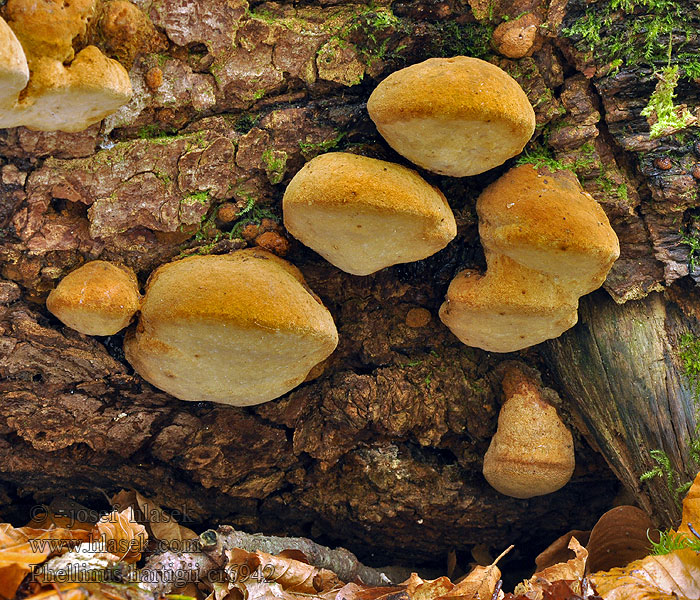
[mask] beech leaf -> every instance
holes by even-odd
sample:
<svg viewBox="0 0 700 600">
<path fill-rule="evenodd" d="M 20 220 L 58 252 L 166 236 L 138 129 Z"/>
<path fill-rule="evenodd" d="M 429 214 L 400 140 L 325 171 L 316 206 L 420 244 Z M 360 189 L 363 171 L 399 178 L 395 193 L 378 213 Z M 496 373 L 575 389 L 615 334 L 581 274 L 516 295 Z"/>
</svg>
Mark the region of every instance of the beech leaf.
<svg viewBox="0 0 700 600">
<path fill-rule="evenodd" d="M 16 528 L 3 522 L 0 526 L 0 590 L 8 597 L 13 597 L 22 580 L 39 564 L 43 562 L 52 554 L 60 553 L 69 550 L 75 542 L 88 540 L 89 533 L 84 530 L 72 530 L 60 528 L 48 529 L 36 529 L 28 527 Z"/>
<path fill-rule="evenodd" d="M 700 556 L 692 550 L 684 549 L 660 556 L 650 556 L 633 562 L 624 567 L 591 574 L 590 579 L 600 596 L 607 600 L 697 600 L 700 596 Z"/>
<path fill-rule="evenodd" d="M 131 563 L 138 561 L 147 544 L 148 537 L 145 527 L 134 520 L 132 506 L 129 507 L 120 512 L 114 511 L 108 515 L 104 515 L 98 522 L 92 532 L 92 540 L 99 540 L 110 553 L 119 556 L 124 562 Z"/>
<path fill-rule="evenodd" d="M 133 509 L 137 520 L 141 519 L 155 539 L 170 542 L 179 542 L 185 540 L 190 540 L 198 538 L 197 534 L 190 529 L 179 524 L 173 516 L 167 514 L 156 504 L 135 491 L 122 490 L 111 499 L 113 506 L 121 511 L 129 506 Z"/>
<path fill-rule="evenodd" d="M 522 595 L 533 600 L 541 600 L 546 597 L 553 583 L 561 580 L 566 581 L 568 585 L 575 594 L 582 595 L 582 582 L 585 571 L 586 561 L 588 554 L 575 537 L 571 537 L 568 548 L 574 552 L 575 557 L 565 562 L 556 564 L 537 572 L 528 580 L 518 585 L 515 590 L 515 595 Z"/>
<path fill-rule="evenodd" d="M 319 592 L 339 588 L 342 584 L 334 572 L 324 569 L 320 569 L 301 561 L 281 556 L 274 556 L 260 551 L 248 552 L 238 548 L 225 552 L 228 559 L 226 570 L 236 583 L 242 583 L 250 590 L 250 585 L 260 582 L 277 583 L 286 591 L 310 594 L 315 594 Z M 260 589 L 256 588 L 256 593 L 260 593 Z M 270 593 L 277 594 L 276 589 Z"/>
<path fill-rule="evenodd" d="M 682 520 L 677 532 L 693 535 L 688 525 L 689 523 L 693 525 L 696 531 L 700 531 L 700 471 L 689 489 L 683 502 Z"/>
<path fill-rule="evenodd" d="M 463 578 L 447 593 L 440 597 L 440 600 L 488 600 L 493 597 L 499 581 L 501 577 L 501 572 L 496 565 L 504 555 L 505 556 L 513 547 L 512 545 L 503 552 L 488 566 L 476 566 L 467 576 Z M 503 597 L 503 593 L 499 590 L 497 596 L 499 599 Z"/>
</svg>

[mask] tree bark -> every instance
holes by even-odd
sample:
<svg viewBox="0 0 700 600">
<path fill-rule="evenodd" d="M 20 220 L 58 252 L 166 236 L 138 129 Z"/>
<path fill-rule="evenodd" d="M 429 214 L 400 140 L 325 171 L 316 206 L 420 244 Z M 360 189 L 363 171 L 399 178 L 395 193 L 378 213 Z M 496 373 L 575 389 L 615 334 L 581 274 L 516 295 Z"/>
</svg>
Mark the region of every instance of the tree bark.
<svg viewBox="0 0 700 600">
<path fill-rule="evenodd" d="M 652 141 L 642 111 L 654 89 L 660 61 L 653 57 L 612 67 L 604 43 L 647 13 L 615 13 L 592 49 L 574 26 L 590 14 L 602 21 L 603 4 L 572 0 L 499 2 L 412 0 L 368 5 L 337 1 L 247 4 L 244 0 L 136 1 L 122 22 L 112 17 L 119 1 L 100 4 L 85 39 L 126 65 L 136 92 L 131 103 L 103 122 L 77 134 L 36 132 L 21 128 L 0 131 L 0 477 L 0 515 L 21 520 L 30 505 L 64 495 L 101 508 L 106 495 L 129 486 L 169 508 L 184 510 L 185 526 L 229 523 L 244 531 L 307 536 L 327 545 L 344 545 L 370 566 L 394 562 L 440 564 L 453 548 L 465 562 L 474 546 L 485 545 L 495 554 L 515 542 L 511 561 L 529 561 L 565 530 L 590 528 L 620 492 L 618 480 L 664 527 L 673 524 L 679 513 L 663 480 L 638 481 L 654 464 L 647 451 L 663 448 L 681 478 L 691 472 L 689 447 L 696 425 L 691 389 L 678 354 L 682 333 L 696 332 L 693 246 L 700 154 L 696 127 Z M 399 68 L 434 56 L 475 55 L 503 67 L 522 85 L 535 109 L 538 127 L 527 155 L 543 154 L 572 169 L 605 209 L 623 248 L 603 290 L 582 301 L 579 324 L 559 339 L 509 356 L 463 347 L 436 316 L 450 280 L 462 268 L 484 268 L 474 205 L 479 192 L 515 162 L 473 178 L 456 179 L 421 173 L 444 192 L 458 219 L 459 237 L 435 257 L 361 278 L 342 273 L 287 236 L 281 224 L 281 196 L 292 175 L 311 157 L 330 150 L 351 151 L 406 164 L 379 136 L 364 107 L 376 83 Z M 67 329 L 44 308 L 46 295 L 67 272 L 96 257 L 132 266 L 142 285 L 157 266 L 190 253 L 221 253 L 257 243 L 297 264 L 334 316 L 342 340 L 337 350 L 312 379 L 279 400 L 248 409 L 178 401 L 139 379 L 122 356 L 122 335 L 92 339 Z M 578 468 L 568 486 L 548 497 L 518 500 L 497 494 L 481 476 L 481 461 L 494 431 L 502 398 L 499 364 L 516 359 L 540 372 L 545 384 L 560 393 L 559 411 L 574 430 Z M 517 22 L 524 12 L 535 17 L 539 32 L 527 57 L 505 58 L 491 46 L 493 28 Z M 676 104 L 697 105 L 697 86 L 685 75 L 677 89 Z M 685 53 L 697 45 L 695 30 L 680 47 Z M 692 23 L 694 5 L 678 4 Z"/>
</svg>

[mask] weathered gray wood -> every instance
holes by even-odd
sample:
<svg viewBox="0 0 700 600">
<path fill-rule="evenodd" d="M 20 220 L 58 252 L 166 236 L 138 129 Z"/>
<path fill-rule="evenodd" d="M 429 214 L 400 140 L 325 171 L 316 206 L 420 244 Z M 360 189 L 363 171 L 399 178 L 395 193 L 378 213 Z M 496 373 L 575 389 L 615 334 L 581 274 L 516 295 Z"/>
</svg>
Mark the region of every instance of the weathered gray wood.
<svg viewBox="0 0 700 600">
<path fill-rule="evenodd" d="M 643 300 L 617 305 L 606 294 L 599 292 L 581 300 L 579 325 L 545 346 L 553 368 L 560 382 L 563 398 L 567 398 L 588 432 L 589 441 L 600 448 L 616 475 L 638 498 L 643 507 L 665 525 L 676 525 L 681 512 L 665 480 L 658 478 L 640 484 L 640 476 L 656 464 L 648 453 L 655 449 L 664 450 L 683 481 L 692 477 L 697 466 L 691 464 L 689 445 L 695 430 L 696 418 L 690 383 L 684 373 L 679 355 L 679 343 L 682 335 L 691 331 L 692 321 L 683 315 L 676 304 L 656 292 Z"/>
</svg>

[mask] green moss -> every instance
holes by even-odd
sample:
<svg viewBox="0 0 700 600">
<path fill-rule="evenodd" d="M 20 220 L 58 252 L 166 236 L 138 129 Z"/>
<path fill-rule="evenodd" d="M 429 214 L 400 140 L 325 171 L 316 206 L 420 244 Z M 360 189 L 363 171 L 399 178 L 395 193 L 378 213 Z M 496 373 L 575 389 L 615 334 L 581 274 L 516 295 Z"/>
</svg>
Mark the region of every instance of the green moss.
<svg viewBox="0 0 700 600">
<path fill-rule="evenodd" d="M 647 117 L 654 117 L 658 120 L 651 126 L 650 135 L 651 139 L 671 134 L 692 124 L 695 120 L 686 108 L 681 111 L 674 105 L 675 91 L 679 78 L 678 64 L 664 68 L 657 76 L 659 80 L 647 106 L 641 111 L 641 115 Z"/>
<path fill-rule="evenodd" d="M 576 46 L 582 50 L 594 51 L 599 45 L 601 41 L 601 32 L 603 27 L 603 23 L 597 16 L 593 10 L 589 9 L 584 16 L 576 21 L 571 26 L 563 28 L 562 32 L 565 36 L 570 37 L 577 41 Z"/>
<path fill-rule="evenodd" d="M 490 44 L 493 32 L 493 26 L 479 23 L 472 23 L 460 24 L 453 20 L 435 25 L 436 30 L 435 45 L 430 55 L 440 57 L 450 57 L 460 55 L 470 56 L 483 59 L 493 54 Z"/>
<path fill-rule="evenodd" d="M 392 34 L 398 31 L 408 33 L 409 27 L 387 7 L 377 7 L 370 5 L 355 13 L 347 16 L 344 24 L 335 30 L 329 42 L 336 42 L 339 48 L 345 48 L 349 42 L 355 46 L 359 56 L 367 66 L 371 67 L 376 61 L 391 59 L 398 59 L 400 50 L 406 46 L 391 48 Z M 330 63 L 333 57 L 329 55 L 324 58 Z M 361 83 L 362 77 L 359 77 L 357 83 Z"/>
<path fill-rule="evenodd" d="M 649 537 L 652 547 L 651 555 L 663 555 L 668 554 L 677 550 L 685 549 L 689 549 L 700 553 L 700 538 L 687 536 L 681 533 L 674 533 L 670 531 L 661 531 L 659 534 L 659 541 L 655 542 Z"/>
<path fill-rule="evenodd" d="M 254 92 L 254 93 L 252 97 L 253 101 L 257 101 L 261 99 L 265 96 L 266 90 L 264 89 L 259 89 Z"/>
<path fill-rule="evenodd" d="M 262 153 L 262 158 L 268 178 L 271 184 L 275 185 L 281 182 L 285 173 L 288 156 L 286 152 L 268 148 Z"/>
<path fill-rule="evenodd" d="M 141 139 L 154 139 L 171 136 L 174 134 L 175 130 L 171 129 L 163 128 L 155 124 L 149 124 L 140 128 L 137 132 L 137 137 Z"/>
<path fill-rule="evenodd" d="M 279 222 L 279 219 L 275 213 L 269 209 L 257 206 L 257 199 L 250 193 L 242 190 L 238 190 L 237 195 L 246 199 L 247 201 L 246 207 L 240 212 L 236 222 L 228 235 L 229 239 L 242 238 L 241 234 L 244 227 L 249 224 L 259 225 L 264 218 L 266 218 Z"/>
<path fill-rule="evenodd" d="M 255 127 L 260 120 L 261 116 L 258 114 L 243 113 L 236 121 L 234 125 L 234 129 L 239 133 L 244 134 L 248 133 L 253 127 Z"/>
<path fill-rule="evenodd" d="M 679 355 L 684 373 L 690 384 L 693 398 L 696 404 L 700 401 L 700 339 L 689 332 L 681 336 L 680 341 L 680 350 Z"/>
<path fill-rule="evenodd" d="M 516 165 L 531 164 L 536 168 L 546 167 L 552 171 L 561 170 L 566 168 L 562 162 L 554 158 L 552 152 L 544 146 L 536 146 L 533 148 L 525 151 L 520 155 L 516 161 Z"/>
<path fill-rule="evenodd" d="M 580 156 L 569 162 L 565 162 L 555 159 L 549 148 L 544 146 L 538 145 L 522 153 L 516 161 L 516 165 L 531 164 L 537 168 L 545 167 L 552 171 L 563 170 L 570 170 L 576 174 L 595 165 L 596 161 L 594 154 L 596 148 L 590 143 L 586 143 L 580 149 Z"/>
<path fill-rule="evenodd" d="M 209 201 L 210 191 L 206 190 L 191 194 L 185 197 L 182 202 L 186 204 L 194 204 L 196 203 L 205 204 Z"/>
<path fill-rule="evenodd" d="M 170 176 L 166 173 L 157 169 L 153 169 L 151 172 L 160 180 L 167 186 L 172 182 L 172 180 Z"/>
<path fill-rule="evenodd" d="M 262 8 L 258 8 L 254 9 L 246 8 L 246 14 L 249 18 L 258 20 L 264 22 L 268 24 L 273 24 L 279 20 L 272 11 Z"/>
<path fill-rule="evenodd" d="M 630 65 L 657 62 L 670 59 L 672 40 L 675 36 L 677 45 L 682 38 L 676 54 L 685 46 L 696 28 L 687 13 L 679 3 L 673 0 L 613 0 L 609 2 L 601 2 L 587 9 L 584 15 L 562 29 L 562 34 L 572 39 L 579 50 L 592 53 L 599 63 L 621 60 Z M 622 19 L 626 15 L 634 15 L 633 19 Z"/>
<path fill-rule="evenodd" d="M 337 147 L 340 142 L 345 136 L 345 132 L 339 132 L 335 138 L 316 143 L 308 142 L 300 140 L 299 145 L 301 151 L 304 157 L 308 160 L 318 155 L 326 152 Z"/>
<path fill-rule="evenodd" d="M 680 484 L 681 475 L 672 467 L 669 456 L 662 450 L 656 449 L 649 452 L 650 456 L 656 464 L 652 469 L 644 473 L 640 477 L 640 482 L 644 482 L 659 477 L 664 479 L 668 490 L 672 495 L 677 505 L 680 506 L 682 498 L 692 484 L 692 480 Z"/>
<path fill-rule="evenodd" d="M 618 185 L 615 191 L 616 191 L 616 195 L 622 200 L 626 202 L 629 198 L 628 193 L 628 189 L 626 184 L 623 183 Z"/>
<path fill-rule="evenodd" d="M 687 55 L 680 57 L 680 62 L 682 62 L 682 69 L 684 74 L 687 79 L 694 80 L 700 78 L 700 60 L 698 60 L 697 54 Z"/>
</svg>

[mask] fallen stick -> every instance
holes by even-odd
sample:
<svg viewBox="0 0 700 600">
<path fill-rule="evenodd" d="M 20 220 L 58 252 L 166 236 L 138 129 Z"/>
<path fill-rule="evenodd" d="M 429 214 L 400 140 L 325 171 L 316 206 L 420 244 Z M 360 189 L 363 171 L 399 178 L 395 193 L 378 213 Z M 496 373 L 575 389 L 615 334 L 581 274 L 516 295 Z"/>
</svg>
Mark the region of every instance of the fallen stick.
<svg viewBox="0 0 700 600">
<path fill-rule="evenodd" d="M 261 534 L 249 534 L 236 530 L 230 526 L 221 526 L 216 530 L 207 530 L 199 536 L 200 552 L 179 552 L 169 551 L 150 557 L 142 570 L 141 586 L 155 593 L 165 594 L 190 581 L 204 580 L 215 571 L 222 571 L 228 562 L 224 552 L 237 547 L 250 552 L 261 551 L 275 556 L 285 550 L 297 550 L 303 553 L 311 565 L 333 571 L 345 582 L 360 581 L 369 586 L 382 586 L 391 584 L 389 577 L 382 572 L 362 564 L 355 555 L 342 547 L 333 549 L 318 544 L 305 538 L 268 536 Z"/>
</svg>

